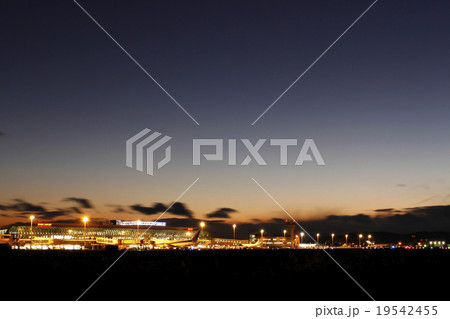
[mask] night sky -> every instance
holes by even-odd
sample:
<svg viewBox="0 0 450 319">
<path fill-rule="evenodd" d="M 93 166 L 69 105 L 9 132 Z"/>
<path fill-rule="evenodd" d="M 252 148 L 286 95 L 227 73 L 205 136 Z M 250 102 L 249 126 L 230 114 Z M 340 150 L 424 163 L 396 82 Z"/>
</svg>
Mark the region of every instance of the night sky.
<svg viewBox="0 0 450 319">
<path fill-rule="evenodd" d="M 379 0 L 256 124 L 252 124 L 374 1 L 342 1 L 77 1 L 196 120 L 191 118 L 108 37 L 74 1 L 7 1 L 0 3 L 0 24 L 2 43 L 0 47 L 0 225 L 24 220 L 32 213 L 47 221 L 78 221 L 85 213 L 94 221 L 114 219 L 155 219 L 197 178 L 201 178 L 163 218 L 178 224 L 208 220 L 218 227 L 231 223 L 252 224 L 257 230 L 261 225 L 273 223 L 284 229 L 281 221 L 288 217 L 250 178 L 256 178 L 299 223 L 305 222 L 313 228 L 340 231 L 442 231 L 450 228 L 450 3 L 445 0 Z M 325 161 L 325 167 L 309 161 L 302 166 L 293 165 L 301 147 L 289 149 L 288 166 L 279 166 L 279 150 L 266 144 L 260 151 L 269 165 L 228 166 L 226 162 L 204 162 L 199 166 L 192 166 L 192 138 L 248 138 L 254 143 L 259 139 L 281 138 L 314 139 Z M 125 166 L 125 140 L 147 127 L 171 137 L 172 161 L 152 177 Z M 240 145 L 238 163 L 248 155 Z"/>
</svg>

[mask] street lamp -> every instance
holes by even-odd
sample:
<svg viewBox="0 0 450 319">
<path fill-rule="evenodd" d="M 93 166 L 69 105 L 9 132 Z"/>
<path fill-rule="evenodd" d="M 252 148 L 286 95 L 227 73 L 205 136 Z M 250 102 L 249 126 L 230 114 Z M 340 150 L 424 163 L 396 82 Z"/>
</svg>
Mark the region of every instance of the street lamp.
<svg viewBox="0 0 450 319">
<path fill-rule="evenodd" d="M 83 246 L 85 249 L 86 239 L 86 224 L 88 220 L 88 217 L 83 217 L 84 227 L 84 233 Z"/>
<path fill-rule="evenodd" d="M 348 234 L 345 234 L 346 247 L 348 244 Z"/>
<path fill-rule="evenodd" d="M 136 240 L 136 245 L 140 246 L 139 245 L 139 230 L 140 220 L 137 220 L 137 225 Z"/>
<path fill-rule="evenodd" d="M 261 234 L 261 244 L 263 244 L 263 237 L 264 231 L 262 228 L 260 232 Z"/>
<path fill-rule="evenodd" d="M 233 238 L 235 241 L 236 230 L 236 226 L 238 225 L 234 224 L 233 224 L 232 228 L 233 226 Z"/>
<path fill-rule="evenodd" d="M 205 224 L 203 221 L 200 223 L 201 231 L 201 237 L 205 236 L 204 235 L 203 228 L 204 230 Z"/>
<path fill-rule="evenodd" d="M 33 221 L 35 217 L 36 216 L 31 215 L 33 216 L 30 216 L 30 249 L 32 249 L 33 232 Z"/>
<path fill-rule="evenodd" d="M 302 232 L 300 233 L 301 239 L 301 243 L 303 243 L 303 240 L 304 232 Z"/>
<path fill-rule="evenodd" d="M 362 234 L 359 234 L 359 247 L 361 247 L 361 240 L 363 236 Z"/>
<path fill-rule="evenodd" d="M 334 244 L 334 238 L 335 234 L 333 232 L 331 235 L 332 242 L 331 245 L 333 248 Z"/>
<path fill-rule="evenodd" d="M 319 233 L 316 234 L 317 238 L 317 245 L 319 245 L 319 241 L 320 235 Z"/>
</svg>

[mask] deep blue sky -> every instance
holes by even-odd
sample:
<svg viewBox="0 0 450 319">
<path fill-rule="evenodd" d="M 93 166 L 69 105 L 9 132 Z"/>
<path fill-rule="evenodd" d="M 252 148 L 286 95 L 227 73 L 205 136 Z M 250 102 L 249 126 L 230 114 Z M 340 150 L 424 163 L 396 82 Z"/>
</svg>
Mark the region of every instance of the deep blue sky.
<svg viewBox="0 0 450 319">
<path fill-rule="evenodd" d="M 60 199 L 68 197 L 88 198 L 109 217 L 108 205 L 150 205 L 155 202 L 171 203 L 197 176 L 201 181 L 182 199 L 199 218 L 222 206 L 239 211 L 232 217 L 241 220 L 286 217 L 249 178 L 255 177 L 294 215 L 301 219 L 312 219 L 334 214 L 370 213 L 377 209 L 414 207 L 423 202 L 429 205 L 448 204 L 450 189 L 448 159 L 450 155 L 450 41 L 450 3 L 446 1 L 380 1 L 266 114 L 252 127 L 252 122 L 360 15 L 373 1 L 78 1 L 201 125 L 196 124 L 145 75 L 88 17 L 73 1 L 3 1 L 0 5 L 0 27 L 2 31 L 0 90 L 0 165 L 0 200 L 4 205 L 17 198 L 35 203 L 44 202 L 52 208 L 64 206 Z M 314 138 L 326 162 L 326 167 L 310 166 L 229 167 L 224 163 L 210 163 L 192 168 L 191 151 L 192 138 L 283 138 Z M 152 178 L 124 166 L 124 140 L 147 127 L 172 137 L 173 161 Z M 279 153 L 264 147 L 268 159 L 275 163 Z M 293 161 L 297 155 L 294 151 L 289 159 Z"/>
</svg>

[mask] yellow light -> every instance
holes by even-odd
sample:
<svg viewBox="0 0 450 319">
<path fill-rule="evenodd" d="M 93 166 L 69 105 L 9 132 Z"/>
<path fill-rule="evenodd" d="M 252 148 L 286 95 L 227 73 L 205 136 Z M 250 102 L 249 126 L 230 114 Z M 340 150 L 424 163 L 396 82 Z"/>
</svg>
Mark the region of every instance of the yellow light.
<svg viewBox="0 0 450 319">
<path fill-rule="evenodd" d="M 206 225 L 205 224 L 204 222 L 201 222 L 200 225 L 202 228 Z"/>
<path fill-rule="evenodd" d="M 300 235 L 303 236 L 304 236 L 304 232 L 301 232 Z"/>
<path fill-rule="evenodd" d="M 88 217 L 83 217 L 83 222 L 87 223 L 86 222 L 88 221 Z"/>
<path fill-rule="evenodd" d="M 30 220 L 34 220 L 35 216 L 30 216 L 30 218 L 29 216 Z"/>
<path fill-rule="evenodd" d="M 333 237 L 336 235 L 333 233 L 330 235 Z"/>
<path fill-rule="evenodd" d="M 233 228 L 236 228 L 236 224 L 233 224 Z"/>
<path fill-rule="evenodd" d="M 361 234 L 360 233 L 359 238 L 362 238 L 364 236 Z"/>
<path fill-rule="evenodd" d="M 263 228 L 262 230 L 261 228 L 261 234 L 265 233 L 264 232 Z"/>
</svg>

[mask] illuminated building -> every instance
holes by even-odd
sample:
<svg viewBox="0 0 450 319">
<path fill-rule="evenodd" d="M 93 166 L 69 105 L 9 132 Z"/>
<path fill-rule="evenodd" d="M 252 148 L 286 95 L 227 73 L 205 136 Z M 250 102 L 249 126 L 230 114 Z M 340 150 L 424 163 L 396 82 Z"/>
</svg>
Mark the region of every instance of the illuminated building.
<svg viewBox="0 0 450 319">
<path fill-rule="evenodd" d="M 292 241 L 289 237 L 264 235 L 260 248 L 289 248 L 294 247 L 294 242 L 296 241 Z M 250 234 L 250 243 L 256 243 L 257 241 L 261 239 L 260 234 Z"/>
<path fill-rule="evenodd" d="M 232 239 L 222 238 L 212 238 L 211 243 L 211 247 L 214 248 L 226 248 L 230 247 L 237 248 L 242 247 L 243 244 L 249 244 L 249 241 L 247 240 Z"/>
<path fill-rule="evenodd" d="M 136 228 L 135 226 L 105 225 L 93 225 L 86 227 L 86 242 L 90 248 L 94 249 L 99 248 L 103 248 L 107 245 L 124 246 L 130 246 L 135 245 L 142 246 L 149 246 L 172 241 L 186 241 L 190 239 L 195 235 L 196 229 L 193 227 L 165 227 L 159 226 Z M 51 223 L 46 222 L 42 223 L 38 222 L 33 227 L 32 233 L 33 239 L 33 246 L 42 246 L 36 248 L 44 248 L 43 246 L 50 246 L 46 248 L 58 247 L 62 249 L 69 247 L 72 249 L 78 249 L 83 244 L 84 238 L 84 225 Z M 18 247 L 30 246 L 31 229 L 30 225 L 15 224 L 5 227 L 0 227 L 0 234 L 5 234 L 11 236 L 11 245 Z"/>
</svg>

